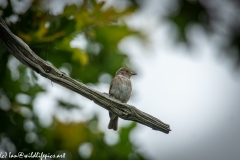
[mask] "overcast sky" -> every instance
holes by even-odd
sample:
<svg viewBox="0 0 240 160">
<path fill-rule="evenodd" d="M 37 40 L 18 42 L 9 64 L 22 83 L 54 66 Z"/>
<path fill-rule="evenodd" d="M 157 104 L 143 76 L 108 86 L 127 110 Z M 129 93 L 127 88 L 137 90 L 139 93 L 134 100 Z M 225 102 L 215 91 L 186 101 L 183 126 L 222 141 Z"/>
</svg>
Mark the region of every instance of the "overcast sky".
<svg viewBox="0 0 240 160">
<path fill-rule="evenodd" d="M 129 37 L 123 40 L 119 45 L 119 49 L 123 51 L 129 55 L 134 70 L 138 75 L 132 78 L 133 92 L 131 99 L 128 103 L 137 107 L 141 110 L 150 114 L 158 118 L 164 122 L 170 124 L 172 131 L 168 134 L 161 133 L 139 124 L 131 134 L 131 140 L 138 147 L 137 149 L 151 159 L 176 160 L 184 160 L 188 159 L 201 160 L 237 160 L 240 156 L 240 115 L 239 117 L 240 110 L 239 106 L 240 102 L 240 79 L 231 69 L 231 61 L 219 58 L 219 52 L 218 45 L 222 40 L 218 38 L 207 34 L 197 25 L 189 27 L 188 37 L 194 46 L 188 50 L 185 45 L 174 42 L 174 37 L 177 33 L 173 26 L 155 15 L 157 9 L 162 15 L 175 4 L 168 1 L 162 0 L 160 5 L 155 5 L 160 2 L 153 0 L 147 2 L 143 10 L 126 19 L 130 27 L 143 31 L 149 36 L 150 43 L 145 45 L 135 37 Z M 40 83 L 46 86 L 47 94 L 39 94 L 34 103 L 34 110 L 39 116 L 43 125 L 49 125 L 53 114 L 65 121 L 79 121 L 88 119 L 92 117 L 94 113 L 98 115 L 100 119 L 99 128 L 106 133 L 105 140 L 110 144 L 114 144 L 118 139 L 118 133 L 111 130 L 107 130 L 107 125 L 109 120 L 107 111 L 88 100 L 55 84 L 52 86 L 48 79 L 40 78 Z M 58 104 L 54 104 L 53 98 L 60 98 L 69 100 L 77 104 L 85 104 L 82 109 L 64 112 L 54 110 Z M 100 83 L 96 86 L 91 86 L 103 92 L 108 92 L 109 84 L 112 78 L 108 75 L 104 75 L 99 79 L 109 83 Z M 61 3 L 55 3 L 48 5 L 55 8 L 56 12 L 61 11 Z M 130 123 L 121 119 L 119 122 L 121 127 Z M 78 47 L 78 40 L 72 44 Z M 79 41 L 79 47 L 85 44 Z M 64 97 L 58 93 L 65 92 Z M 71 3 L 75 1 L 64 1 L 67 3 Z"/>
<path fill-rule="evenodd" d="M 139 73 L 139 77 L 133 78 L 134 96 L 129 103 L 136 105 L 139 108 L 157 117 L 163 121 L 171 125 L 172 132 L 168 135 L 157 132 L 141 125 L 135 130 L 131 137 L 133 141 L 138 144 L 139 150 L 148 155 L 153 159 L 176 160 L 174 159 L 182 160 L 191 159 L 198 160 L 207 159 L 212 160 L 239 159 L 240 155 L 240 130 L 239 105 L 240 85 L 239 78 L 231 68 L 231 63 L 229 60 L 220 58 L 221 51 L 217 48 L 222 39 L 207 34 L 197 25 L 189 27 L 188 37 L 194 46 L 189 50 L 182 44 L 177 45 L 174 41 L 174 28 L 166 22 L 162 21 L 159 22 L 159 18 L 153 16 L 158 6 L 156 1 L 151 1 L 149 6 L 141 13 L 130 19 L 131 26 L 142 29 L 151 37 L 151 45 L 146 48 L 141 43 L 133 39 L 129 39 L 121 43 L 120 48 L 129 54 L 134 65 Z"/>
</svg>

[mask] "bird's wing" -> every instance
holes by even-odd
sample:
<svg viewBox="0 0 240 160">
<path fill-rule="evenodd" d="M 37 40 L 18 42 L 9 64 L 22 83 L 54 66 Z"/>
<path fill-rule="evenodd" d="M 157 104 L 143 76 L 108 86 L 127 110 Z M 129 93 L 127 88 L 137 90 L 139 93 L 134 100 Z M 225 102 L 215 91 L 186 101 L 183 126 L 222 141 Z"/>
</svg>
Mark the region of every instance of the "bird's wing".
<svg viewBox="0 0 240 160">
<path fill-rule="evenodd" d="M 116 76 L 112 79 L 109 90 L 109 95 L 112 88 L 113 87 L 115 87 L 116 83 L 118 83 L 121 78 L 121 76 Z"/>
<path fill-rule="evenodd" d="M 113 80 L 116 78 L 114 77 L 111 82 L 109 90 L 109 95 L 111 90 L 111 89 L 113 85 Z"/>
</svg>

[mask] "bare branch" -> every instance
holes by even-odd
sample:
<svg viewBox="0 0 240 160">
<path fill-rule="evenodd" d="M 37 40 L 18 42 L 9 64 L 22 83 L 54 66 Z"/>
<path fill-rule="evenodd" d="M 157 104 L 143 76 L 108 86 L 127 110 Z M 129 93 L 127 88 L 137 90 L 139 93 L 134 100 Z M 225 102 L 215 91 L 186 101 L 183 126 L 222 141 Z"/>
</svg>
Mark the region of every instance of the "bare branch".
<svg viewBox="0 0 240 160">
<path fill-rule="evenodd" d="M 18 60 L 44 77 L 49 79 L 54 82 L 62 86 L 80 94 L 85 97 L 93 101 L 97 104 L 109 111 L 117 115 L 123 119 L 137 122 L 152 128 L 152 129 L 164 132 L 165 133 L 169 133 L 170 129 L 169 125 L 164 123 L 158 119 L 146 113 L 141 111 L 133 106 L 123 103 L 117 100 L 112 98 L 106 93 L 101 93 L 89 87 L 84 84 L 73 79 L 57 69 L 53 66 L 49 64 L 34 53 L 25 42 L 24 42 L 18 37 L 12 33 L 2 18 L 0 16 L 0 40 L 3 45 L 7 48 L 9 52 L 15 56 Z"/>
</svg>

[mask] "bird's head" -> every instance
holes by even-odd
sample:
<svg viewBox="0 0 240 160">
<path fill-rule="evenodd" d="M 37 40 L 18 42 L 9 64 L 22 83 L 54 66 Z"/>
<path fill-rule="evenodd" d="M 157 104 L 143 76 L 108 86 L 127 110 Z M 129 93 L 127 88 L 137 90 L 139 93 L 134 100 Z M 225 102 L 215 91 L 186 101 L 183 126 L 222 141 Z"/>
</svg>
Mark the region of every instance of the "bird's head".
<svg viewBox="0 0 240 160">
<path fill-rule="evenodd" d="M 134 75 L 138 75 L 137 74 L 133 72 L 126 68 L 120 68 L 116 73 L 116 77 L 118 75 L 122 75 L 128 77 L 129 78 Z"/>
</svg>

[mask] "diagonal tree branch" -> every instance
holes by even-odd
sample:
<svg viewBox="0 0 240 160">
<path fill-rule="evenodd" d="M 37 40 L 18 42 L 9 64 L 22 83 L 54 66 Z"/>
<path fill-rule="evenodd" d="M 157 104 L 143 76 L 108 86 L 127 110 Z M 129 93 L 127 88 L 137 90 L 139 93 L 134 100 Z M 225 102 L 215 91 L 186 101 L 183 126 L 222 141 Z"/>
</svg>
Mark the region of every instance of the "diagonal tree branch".
<svg viewBox="0 0 240 160">
<path fill-rule="evenodd" d="M 0 41 L 8 50 L 12 54 L 21 62 L 25 65 L 32 69 L 44 77 L 49 79 L 54 82 L 62 86 L 80 94 L 81 95 L 93 101 L 97 104 L 109 111 L 117 115 L 123 119 L 137 122 L 147 126 L 155 130 L 161 131 L 168 134 L 171 130 L 169 125 L 164 123 L 158 119 L 146 113 L 141 111 L 135 107 L 121 102 L 117 100 L 112 98 L 106 93 L 101 93 L 89 87 L 84 84 L 73 79 L 65 74 L 36 55 L 29 47 L 29 46 L 18 37 L 12 33 L 6 24 L 4 20 L 0 16 Z"/>
</svg>

